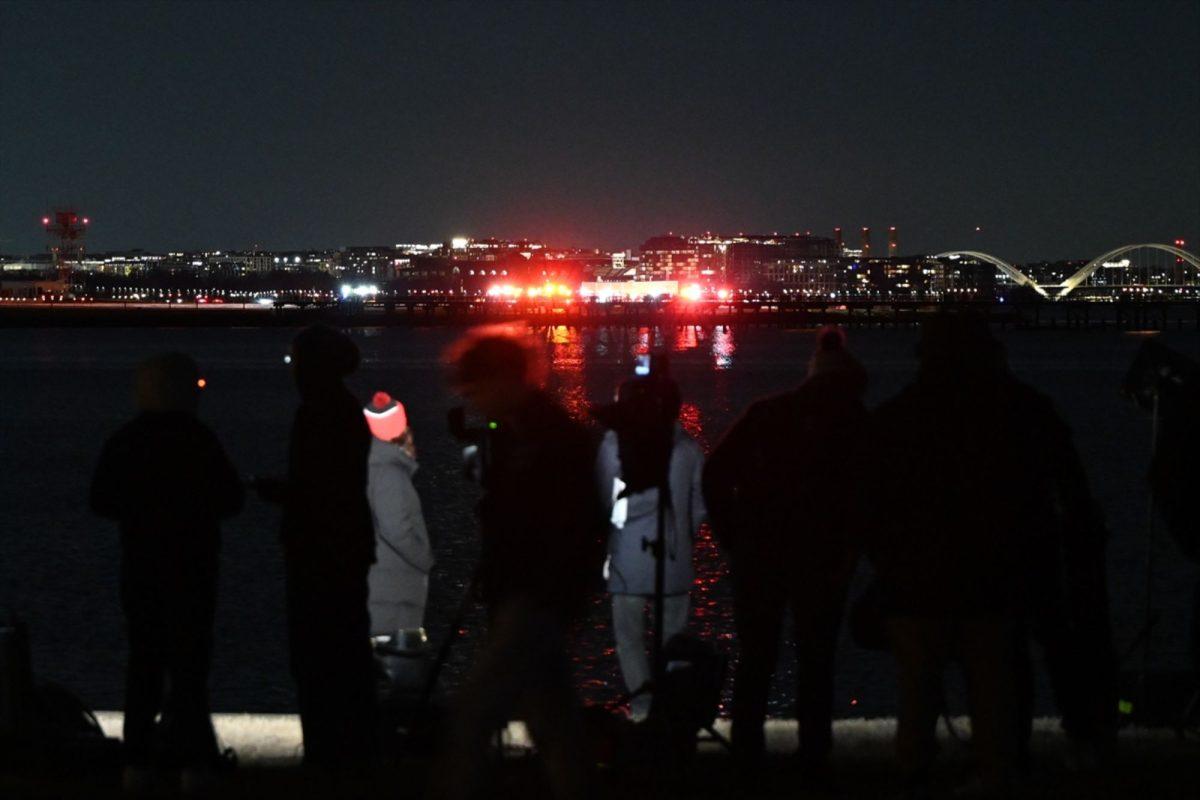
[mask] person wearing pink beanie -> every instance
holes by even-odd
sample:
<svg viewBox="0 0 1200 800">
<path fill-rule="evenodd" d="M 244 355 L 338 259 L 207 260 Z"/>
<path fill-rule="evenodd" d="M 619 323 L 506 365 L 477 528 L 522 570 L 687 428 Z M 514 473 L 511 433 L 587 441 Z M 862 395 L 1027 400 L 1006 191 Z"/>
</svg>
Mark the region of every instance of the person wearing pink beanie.
<svg viewBox="0 0 1200 800">
<path fill-rule="evenodd" d="M 430 575 L 434 562 L 432 548 L 423 517 L 420 499 L 413 485 L 412 478 L 418 467 L 413 439 L 404 406 L 385 392 L 379 390 L 363 410 L 372 438 L 368 461 L 368 496 L 376 538 L 376 561 L 368 576 L 371 637 L 396 637 L 402 631 L 422 628 Z"/>
</svg>

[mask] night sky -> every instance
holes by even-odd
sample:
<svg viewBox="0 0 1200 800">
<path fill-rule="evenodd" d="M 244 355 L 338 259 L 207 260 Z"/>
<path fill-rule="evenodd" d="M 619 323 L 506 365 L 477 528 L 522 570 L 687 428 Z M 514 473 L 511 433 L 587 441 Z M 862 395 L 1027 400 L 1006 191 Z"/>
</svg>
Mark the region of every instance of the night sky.
<svg viewBox="0 0 1200 800">
<path fill-rule="evenodd" d="M 1200 240 L 1200 2 L 1037 3 L 539 4 L 376 5 L 363 3 L 14 3 L 0 0 L 0 253 L 32 253 L 45 249 L 39 218 L 55 204 L 74 204 L 94 218 L 88 249 L 295 248 L 444 240 L 456 235 L 540 238 L 552 244 L 622 249 L 665 231 L 830 231 L 871 225 L 880 243 L 887 225 L 899 225 L 903 253 L 974 247 L 1016 260 L 1094 256 L 1110 246 L 1143 241 Z"/>
</svg>

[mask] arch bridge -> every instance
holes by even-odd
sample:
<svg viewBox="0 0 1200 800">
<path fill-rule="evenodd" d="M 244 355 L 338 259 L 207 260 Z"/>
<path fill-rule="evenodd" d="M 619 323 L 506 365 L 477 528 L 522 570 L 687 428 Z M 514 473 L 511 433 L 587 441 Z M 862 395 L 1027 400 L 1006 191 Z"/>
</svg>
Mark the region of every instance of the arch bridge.
<svg viewBox="0 0 1200 800">
<path fill-rule="evenodd" d="M 1060 284 L 1041 286 L 1010 263 L 993 255 L 977 251 L 961 250 L 942 252 L 931 258 L 972 258 L 994 266 L 1018 285 L 1031 287 L 1043 297 L 1050 298 L 1049 290 L 1056 290 L 1055 299 L 1063 299 L 1080 286 L 1094 273 L 1105 264 L 1137 250 L 1147 249 L 1159 251 L 1174 256 L 1200 273 L 1200 257 L 1177 246 L 1158 243 L 1143 243 L 1124 245 L 1110 250 L 1092 259 L 1085 265 Z"/>
<path fill-rule="evenodd" d="M 970 258 L 985 262 L 995 267 L 1015 282 L 1018 286 L 1029 286 L 1043 297 L 1049 297 L 1048 293 L 1040 286 L 1010 263 L 990 254 L 977 251 L 948 251 L 931 256 L 936 259 L 947 258 Z"/>
<path fill-rule="evenodd" d="M 1190 266 L 1196 270 L 1200 270 L 1200 259 L 1194 254 L 1175 246 L 1155 243 L 1125 245 L 1113 249 L 1093 259 L 1062 283 L 1057 298 L 1064 298 L 1083 283 L 1095 272 L 1105 264 L 1122 256 L 1140 249 L 1148 249 L 1160 251 L 1174 256 Z"/>
</svg>

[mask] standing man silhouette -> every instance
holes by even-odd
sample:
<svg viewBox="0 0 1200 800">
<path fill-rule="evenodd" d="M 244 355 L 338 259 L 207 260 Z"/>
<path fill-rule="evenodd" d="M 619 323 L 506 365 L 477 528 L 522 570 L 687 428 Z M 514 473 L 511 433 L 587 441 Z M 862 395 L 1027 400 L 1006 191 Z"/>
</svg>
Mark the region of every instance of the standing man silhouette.
<svg viewBox="0 0 1200 800">
<path fill-rule="evenodd" d="M 207 684 L 211 658 L 220 543 L 219 521 L 237 513 L 243 505 L 243 490 L 237 474 L 212 431 L 195 417 L 204 382 L 194 361 L 184 354 L 168 353 L 147 359 L 136 372 L 137 416 L 106 441 L 91 486 L 90 505 L 96 513 L 119 522 L 122 552 L 120 590 L 129 644 L 126 680 L 124 741 L 127 763 L 125 782 L 128 790 L 146 789 L 154 767 L 181 768 L 184 787 L 217 765 L 218 751 L 210 717 Z M 156 730 L 155 720 L 161 711 L 163 719 Z"/>
<path fill-rule="evenodd" d="M 283 504 L 282 538 L 286 570 L 286 593 L 291 669 L 296 684 L 304 743 L 304 764 L 335 772 L 370 763 L 375 754 L 376 715 L 368 604 L 368 570 L 374 561 L 375 539 L 367 493 L 368 456 L 371 436 L 359 402 L 345 387 L 342 380 L 358 367 L 359 350 L 347 336 L 322 324 L 301 330 L 292 343 L 291 362 L 301 401 L 291 431 L 286 480 L 258 480 L 256 487 L 263 498 Z"/>
</svg>

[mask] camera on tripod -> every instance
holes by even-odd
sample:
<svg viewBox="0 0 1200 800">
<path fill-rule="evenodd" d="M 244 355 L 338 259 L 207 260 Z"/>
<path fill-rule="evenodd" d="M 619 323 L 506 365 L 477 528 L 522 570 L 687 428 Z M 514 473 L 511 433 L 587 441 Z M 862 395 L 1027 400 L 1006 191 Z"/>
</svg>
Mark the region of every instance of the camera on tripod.
<svg viewBox="0 0 1200 800">
<path fill-rule="evenodd" d="M 484 483 L 489 473 L 494 460 L 495 448 L 495 436 L 500 428 L 500 422 L 493 420 L 486 420 L 481 424 L 472 425 L 468 424 L 466 408 L 459 406 L 450 409 L 447 413 L 448 430 L 454 438 L 465 444 L 462 454 L 464 473 L 468 478 L 480 484 Z"/>
<path fill-rule="evenodd" d="M 674 428 L 681 406 L 681 396 L 677 385 L 669 374 L 669 362 L 666 353 L 639 356 L 634 369 L 635 376 L 621 383 L 614 403 L 593 408 L 593 415 L 602 425 L 616 432 L 624 487 L 621 495 L 626 496 L 659 487 L 666 482 L 674 440 Z"/>
</svg>

